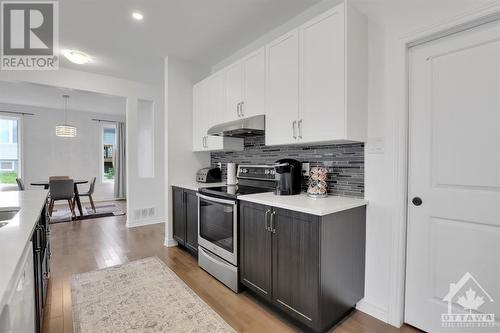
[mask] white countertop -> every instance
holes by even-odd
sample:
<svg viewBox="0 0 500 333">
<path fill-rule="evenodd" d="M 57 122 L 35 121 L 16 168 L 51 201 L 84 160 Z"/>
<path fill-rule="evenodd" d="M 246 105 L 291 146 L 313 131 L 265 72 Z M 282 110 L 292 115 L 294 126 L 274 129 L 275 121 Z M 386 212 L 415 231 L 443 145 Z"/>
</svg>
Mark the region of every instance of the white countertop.
<svg viewBox="0 0 500 333">
<path fill-rule="evenodd" d="M 29 241 L 34 228 L 44 206 L 48 191 L 44 190 L 30 190 L 26 191 L 16 191 L 0 192 L 0 209 L 11 208 L 22 208 L 6 226 L 0 228 L 0 312 L 7 301 L 9 290 L 14 287 L 12 285 L 15 273 L 19 268 L 18 266 L 25 248 Z"/>
<path fill-rule="evenodd" d="M 196 191 L 201 188 L 210 187 L 224 186 L 228 185 L 224 182 L 210 183 L 202 183 L 194 181 L 188 182 L 190 181 L 185 181 L 187 182 L 177 182 L 171 183 L 171 186 L 174 186 L 191 190 Z"/>
<path fill-rule="evenodd" d="M 310 198 L 304 192 L 298 195 L 284 196 L 278 196 L 271 192 L 267 192 L 265 193 L 242 195 L 238 196 L 238 200 L 251 202 L 300 212 L 319 216 L 323 216 L 349 209 L 367 205 L 369 202 L 363 199 L 335 196 L 329 196 L 325 198 Z"/>
</svg>

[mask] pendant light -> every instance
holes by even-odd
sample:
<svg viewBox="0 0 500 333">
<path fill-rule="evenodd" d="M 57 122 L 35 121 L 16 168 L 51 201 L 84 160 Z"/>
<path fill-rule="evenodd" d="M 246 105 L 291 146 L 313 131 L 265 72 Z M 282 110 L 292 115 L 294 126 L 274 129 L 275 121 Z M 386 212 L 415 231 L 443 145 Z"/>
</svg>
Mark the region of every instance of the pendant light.
<svg viewBox="0 0 500 333">
<path fill-rule="evenodd" d="M 76 127 L 69 125 L 67 121 L 67 116 L 69 101 L 69 95 L 63 95 L 63 101 L 65 116 L 65 123 L 61 125 L 57 125 L 56 128 L 56 136 L 63 137 L 76 137 L 77 130 Z"/>
</svg>

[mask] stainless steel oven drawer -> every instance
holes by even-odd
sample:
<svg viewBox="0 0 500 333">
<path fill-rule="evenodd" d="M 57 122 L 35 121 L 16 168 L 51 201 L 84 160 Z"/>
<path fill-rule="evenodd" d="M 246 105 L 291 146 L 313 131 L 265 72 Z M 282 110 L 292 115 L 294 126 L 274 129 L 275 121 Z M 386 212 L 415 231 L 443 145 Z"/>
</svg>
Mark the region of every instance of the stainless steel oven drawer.
<svg viewBox="0 0 500 333">
<path fill-rule="evenodd" d="M 199 266 L 212 275 L 232 290 L 237 293 L 239 292 L 238 273 L 238 268 L 217 256 L 200 246 L 198 248 L 198 262 Z"/>
</svg>

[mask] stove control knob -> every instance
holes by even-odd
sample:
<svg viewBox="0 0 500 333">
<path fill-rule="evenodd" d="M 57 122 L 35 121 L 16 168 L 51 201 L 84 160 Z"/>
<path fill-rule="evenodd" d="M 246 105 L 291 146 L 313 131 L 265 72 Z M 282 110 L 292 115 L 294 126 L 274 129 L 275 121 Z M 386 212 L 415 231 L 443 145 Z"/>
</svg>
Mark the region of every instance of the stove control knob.
<svg viewBox="0 0 500 333">
<path fill-rule="evenodd" d="M 266 169 L 265 172 L 266 175 L 270 174 L 270 170 Z"/>
</svg>

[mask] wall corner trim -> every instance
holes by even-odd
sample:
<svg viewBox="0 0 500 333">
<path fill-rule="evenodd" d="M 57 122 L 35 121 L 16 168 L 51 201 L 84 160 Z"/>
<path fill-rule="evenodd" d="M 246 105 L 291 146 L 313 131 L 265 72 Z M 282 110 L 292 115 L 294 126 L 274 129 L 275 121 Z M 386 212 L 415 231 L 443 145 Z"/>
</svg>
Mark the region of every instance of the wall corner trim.
<svg viewBox="0 0 500 333">
<path fill-rule="evenodd" d="M 356 304 L 356 309 L 369 315 L 384 322 L 388 322 L 388 310 L 378 305 L 372 303 L 368 301 L 365 298 L 360 301 Z"/>
<path fill-rule="evenodd" d="M 165 239 L 164 246 L 169 247 L 174 247 L 178 246 L 177 240 L 176 242 L 173 238 L 171 239 Z"/>
</svg>

